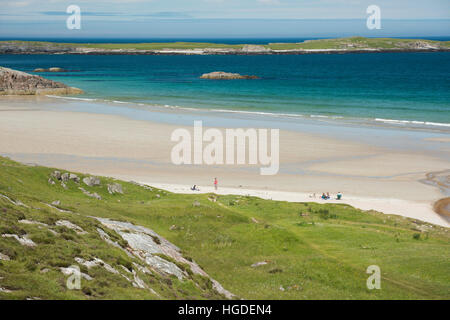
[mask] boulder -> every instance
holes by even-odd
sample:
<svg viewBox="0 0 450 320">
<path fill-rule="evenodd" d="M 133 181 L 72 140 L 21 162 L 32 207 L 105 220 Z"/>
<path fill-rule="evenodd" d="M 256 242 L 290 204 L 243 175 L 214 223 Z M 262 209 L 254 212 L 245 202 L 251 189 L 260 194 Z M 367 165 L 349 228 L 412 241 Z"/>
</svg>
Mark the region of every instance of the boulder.
<svg viewBox="0 0 450 320">
<path fill-rule="evenodd" d="M 46 95 L 51 94 L 55 95 L 74 94 L 80 94 L 84 92 L 77 88 L 70 87 L 62 83 L 50 80 L 36 75 L 32 75 L 27 73 L 7 68 L 0 67 L 0 95 Z"/>
<path fill-rule="evenodd" d="M 0 260 L 9 261 L 10 261 L 10 257 L 1 253 L 0 254 Z"/>
<path fill-rule="evenodd" d="M 87 186 L 91 187 L 96 186 L 100 186 L 100 180 L 99 178 L 90 176 L 91 177 L 86 177 L 82 180 Z"/>
<path fill-rule="evenodd" d="M 64 183 L 65 182 L 69 181 L 69 173 L 64 173 L 61 175 L 61 179 Z"/>
<path fill-rule="evenodd" d="M 47 70 L 50 72 L 65 72 L 68 71 L 64 69 L 59 67 L 52 67 Z"/>
<path fill-rule="evenodd" d="M 55 171 L 51 174 L 51 178 L 52 177 L 58 180 L 61 180 L 61 175 L 60 171 Z"/>
<path fill-rule="evenodd" d="M 75 174 L 71 173 L 69 175 L 69 179 L 74 181 L 74 182 L 78 183 L 80 182 L 80 178 Z"/>
<path fill-rule="evenodd" d="M 52 67 L 47 69 L 43 68 L 37 68 L 32 71 L 34 72 L 67 72 L 68 70 L 58 67 Z"/>
<path fill-rule="evenodd" d="M 108 184 L 107 187 L 109 193 L 112 194 L 118 193 L 123 194 L 123 190 L 121 185 L 117 183 L 113 183 L 115 184 Z"/>
<path fill-rule="evenodd" d="M 202 79 L 219 80 L 227 80 L 246 79 L 260 79 L 256 76 L 245 75 L 241 75 L 238 73 L 229 73 L 221 71 L 217 71 L 215 72 L 207 73 L 203 74 L 200 78 Z"/>
</svg>

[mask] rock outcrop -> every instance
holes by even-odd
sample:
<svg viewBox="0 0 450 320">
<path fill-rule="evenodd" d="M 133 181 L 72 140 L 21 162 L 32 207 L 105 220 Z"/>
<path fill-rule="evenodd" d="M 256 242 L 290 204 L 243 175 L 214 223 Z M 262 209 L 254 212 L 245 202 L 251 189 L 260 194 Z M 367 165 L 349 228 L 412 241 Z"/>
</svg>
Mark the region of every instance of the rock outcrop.
<svg viewBox="0 0 450 320">
<path fill-rule="evenodd" d="M 248 53 L 269 53 L 272 51 L 271 49 L 261 45 L 255 45 L 247 44 L 243 46 L 242 51 Z"/>
<path fill-rule="evenodd" d="M 101 185 L 100 179 L 96 177 L 88 176 L 90 177 L 86 177 L 82 179 L 83 183 L 90 187 L 99 186 Z"/>
<path fill-rule="evenodd" d="M 117 183 L 112 183 L 114 184 L 108 184 L 107 187 L 109 193 L 111 194 L 120 193 L 118 194 L 123 194 L 123 190 L 122 185 L 121 185 Z"/>
<path fill-rule="evenodd" d="M 34 72 L 67 72 L 68 70 L 58 67 L 52 67 L 47 69 L 43 68 L 37 68 L 32 71 Z"/>
<path fill-rule="evenodd" d="M 52 94 L 56 95 L 75 94 L 80 94 L 84 92 L 81 89 L 70 87 L 62 83 L 46 79 L 42 77 L 11 69 L 2 67 L 0 67 L 0 95 L 43 95 Z"/>
<path fill-rule="evenodd" d="M 226 80 L 245 79 L 258 79 L 258 77 L 256 76 L 245 75 L 241 75 L 237 73 L 229 73 L 220 71 L 216 71 L 216 72 L 207 73 L 202 75 L 200 78 L 203 79 L 222 80 Z"/>
</svg>

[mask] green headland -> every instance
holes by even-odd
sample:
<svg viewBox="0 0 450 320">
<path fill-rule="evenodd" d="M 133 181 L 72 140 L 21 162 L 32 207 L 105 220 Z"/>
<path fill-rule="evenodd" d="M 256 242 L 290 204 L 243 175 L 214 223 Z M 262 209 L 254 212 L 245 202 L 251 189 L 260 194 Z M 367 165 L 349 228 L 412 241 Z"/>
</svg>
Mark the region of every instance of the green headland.
<svg viewBox="0 0 450 320">
<path fill-rule="evenodd" d="M 449 229 L 403 217 L 356 209 L 345 204 L 294 203 L 266 200 L 245 196 L 220 196 L 213 194 L 175 194 L 140 184 L 60 170 L 17 163 L 6 158 L 0 158 L 0 299 L 226 299 L 226 295 L 214 286 L 214 280 L 235 298 L 252 299 L 447 299 L 450 295 L 450 238 Z M 83 276 L 80 290 L 69 290 L 66 285 L 68 277 L 64 272 L 74 265 L 79 267 Z M 381 270 L 381 289 L 369 290 L 366 285 L 368 266 L 377 265 Z M 142 258 L 148 248 L 135 248 L 143 238 L 156 249 Z M 167 241 L 180 248 L 178 253 Z M 155 251 L 164 246 L 164 253 Z"/>
</svg>

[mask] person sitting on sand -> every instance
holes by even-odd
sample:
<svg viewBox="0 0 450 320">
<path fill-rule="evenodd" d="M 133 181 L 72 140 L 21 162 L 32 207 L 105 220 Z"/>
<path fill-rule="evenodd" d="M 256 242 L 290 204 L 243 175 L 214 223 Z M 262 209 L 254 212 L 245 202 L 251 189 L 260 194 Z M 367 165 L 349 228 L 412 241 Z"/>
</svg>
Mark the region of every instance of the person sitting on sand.
<svg viewBox="0 0 450 320">
<path fill-rule="evenodd" d="M 341 200 L 343 195 L 342 194 L 341 192 L 338 192 L 337 196 L 337 200 Z"/>
<path fill-rule="evenodd" d="M 200 191 L 197 187 L 197 185 L 195 185 L 190 189 L 193 191 Z"/>
<path fill-rule="evenodd" d="M 331 198 L 329 193 L 327 191 L 327 199 L 330 199 Z"/>
<path fill-rule="evenodd" d="M 327 197 L 325 193 L 323 193 L 321 197 L 323 200 L 327 200 Z"/>
</svg>

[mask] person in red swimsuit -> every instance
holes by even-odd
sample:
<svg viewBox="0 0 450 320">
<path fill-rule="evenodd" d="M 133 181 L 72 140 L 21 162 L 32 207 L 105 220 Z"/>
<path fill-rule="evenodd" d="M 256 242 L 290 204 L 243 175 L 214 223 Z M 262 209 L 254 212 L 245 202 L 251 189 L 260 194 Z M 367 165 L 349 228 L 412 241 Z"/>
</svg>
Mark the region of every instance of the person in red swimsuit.
<svg viewBox="0 0 450 320">
<path fill-rule="evenodd" d="M 214 185 L 216 191 L 218 188 L 218 182 L 217 178 L 214 178 Z"/>
</svg>

